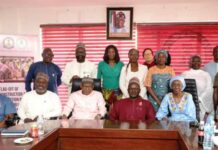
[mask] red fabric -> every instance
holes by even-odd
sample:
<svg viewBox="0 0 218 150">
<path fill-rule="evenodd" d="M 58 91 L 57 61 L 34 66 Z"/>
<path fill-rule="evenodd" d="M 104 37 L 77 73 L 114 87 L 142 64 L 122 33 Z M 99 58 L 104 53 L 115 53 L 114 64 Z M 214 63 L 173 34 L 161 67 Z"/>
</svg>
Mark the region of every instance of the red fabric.
<svg viewBox="0 0 218 150">
<path fill-rule="evenodd" d="M 116 102 L 117 100 L 117 96 L 116 96 L 114 91 L 112 91 L 112 92 L 108 99 L 108 102 L 110 105 Z"/>
<path fill-rule="evenodd" d="M 149 68 L 148 69 L 155 65 L 155 61 L 153 61 L 153 62 L 149 64 L 145 62 L 142 64 L 145 65 Z"/>
<path fill-rule="evenodd" d="M 150 122 L 155 120 L 155 115 L 156 115 L 154 110 L 153 107 L 149 101 L 145 100 L 140 97 L 139 97 L 135 100 L 128 98 L 115 102 L 111 107 L 111 111 L 110 109 L 109 116 L 110 120 L 127 121 L 143 121 Z"/>
</svg>

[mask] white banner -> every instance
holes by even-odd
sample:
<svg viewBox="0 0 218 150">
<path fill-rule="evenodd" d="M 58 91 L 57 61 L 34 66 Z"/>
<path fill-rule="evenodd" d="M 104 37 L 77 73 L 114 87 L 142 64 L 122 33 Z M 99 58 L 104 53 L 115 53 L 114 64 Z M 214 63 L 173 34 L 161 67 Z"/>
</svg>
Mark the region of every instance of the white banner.
<svg viewBox="0 0 218 150">
<path fill-rule="evenodd" d="M 25 82 L 24 84 L 26 74 L 27 74 L 29 67 L 34 61 L 34 60 L 38 59 L 40 53 L 38 49 L 38 37 L 36 36 L 26 36 L 6 35 L 0 35 L 0 94 L 6 95 L 7 96 L 11 98 L 15 104 L 18 104 L 21 98 L 25 92 Z"/>
<path fill-rule="evenodd" d="M 7 83 L 1 83 L 0 86 L 0 93 L 3 95 L 5 95 L 11 98 L 16 105 L 17 106 L 20 101 L 22 97 L 25 92 L 25 85 L 22 81 L 22 83 L 11 83 L 5 82 Z"/>
</svg>

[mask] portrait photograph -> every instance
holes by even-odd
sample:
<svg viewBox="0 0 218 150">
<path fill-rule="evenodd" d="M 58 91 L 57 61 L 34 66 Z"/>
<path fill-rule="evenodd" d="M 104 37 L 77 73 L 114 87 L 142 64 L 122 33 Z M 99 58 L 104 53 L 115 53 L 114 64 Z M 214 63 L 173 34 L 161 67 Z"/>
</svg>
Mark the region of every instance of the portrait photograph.
<svg viewBox="0 0 218 150">
<path fill-rule="evenodd" d="M 121 8 L 114 7 L 116 8 L 107 8 L 107 39 L 113 39 L 128 40 L 132 39 L 132 33 L 133 15 L 133 7 L 119 7 Z"/>
</svg>

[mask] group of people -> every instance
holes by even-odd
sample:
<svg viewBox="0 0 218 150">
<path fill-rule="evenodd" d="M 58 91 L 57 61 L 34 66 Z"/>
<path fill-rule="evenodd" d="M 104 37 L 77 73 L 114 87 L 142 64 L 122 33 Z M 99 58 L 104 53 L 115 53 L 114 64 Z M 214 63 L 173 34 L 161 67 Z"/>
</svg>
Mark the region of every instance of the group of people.
<svg viewBox="0 0 218 150">
<path fill-rule="evenodd" d="M 107 46 L 103 57 L 103 61 L 99 62 L 98 67 L 86 59 L 86 51 L 84 43 L 78 43 L 75 50 L 76 59 L 71 62 L 67 63 L 64 69 L 63 74 L 58 66 L 52 62 L 54 55 L 50 48 L 44 48 L 42 55 L 43 60 L 39 62 L 33 63 L 30 67 L 26 77 L 25 86 L 27 91 L 23 96 L 18 108 L 17 114 L 21 118 L 21 122 L 31 122 L 36 120 L 41 115 L 46 119 L 62 116 L 63 120 L 69 118 L 72 112 L 71 118 L 76 119 L 96 119 L 107 118 L 112 120 L 125 121 L 133 121 L 137 120 L 150 122 L 156 119 L 161 120 L 184 121 L 197 121 L 196 116 L 196 108 L 191 94 L 184 91 L 186 84 L 184 79 L 189 78 L 196 80 L 200 109 L 200 118 L 203 119 L 204 112 L 213 113 L 216 107 L 212 100 L 213 86 L 213 80 L 218 68 L 218 46 L 213 49 L 214 60 L 205 66 L 205 71 L 201 69 L 201 57 L 197 55 L 191 56 L 189 65 L 191 70 L 183 72 L 180 76 L 175 76 L 175 72 L 172 66 L 170 65 L 171 59 L 169 52 L 165 50 L 160 50 L 155 53 L 149 48 L 144 49 L 143 56 L 145 60 L 145 64 L 139 64 L 139 51 L 136 49 L 130 49 L 128 54 L 129 62 L 125 65 L 120 59 L 118 50 L 116 46 L 112 45 Z M 0 96 L 0 127 L 4 126 L 4 122 L 7 118 L 11 118 L 16 111 L 12 103 L 7 97 Z M 61 103 L 58 94 L 57 88 L 62 82 L 67 85 L 69 90 L 68 101 L 65 105 L 63 111 L 61 111 Z M 81 90 L 71 93 L 72 82 L 79 77 L 82 81 L 81 86 Z M 102 92 L 94 91 L 94 83 L 93 78 L 97 78 L 102 80 Z M 34 83 L 32 88 L 31 83 Z"/>
</svg>

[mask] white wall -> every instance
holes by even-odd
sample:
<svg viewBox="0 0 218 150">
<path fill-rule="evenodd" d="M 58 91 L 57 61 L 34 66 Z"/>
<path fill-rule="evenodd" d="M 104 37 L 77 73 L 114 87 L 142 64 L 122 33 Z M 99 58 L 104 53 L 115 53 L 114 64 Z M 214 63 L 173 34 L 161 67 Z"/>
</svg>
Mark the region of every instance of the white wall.
<svg viewBox="0 0 218 150">
<path fill-rule="evenodd" d="M 23 34 L 28 35 L 39 34 L 39 28 L 40 24 L 76 23 L 106 23 L 106 8 L 111 6 L 76 6 L 74 7 L 69 7 L 49 8 L 51 7 L 43 8 L 12 8 L 0 7 L 0 34 L 17 34 L 21 35 Z M 134 22 L 139 23 L 152 23 L 175 22 L 218 22 L 218 17 L 217 13 L 218 7 L 218 0 L 189 0 L 193 2 L 184 2 L 176 2 L 176 0 L 167 3 L 163 3 L 163 0 L 154 0 L 155 2 L 151 2 L 147 4 L 131 6 L 135 7 L 134 8 Z"/>
</svg>

